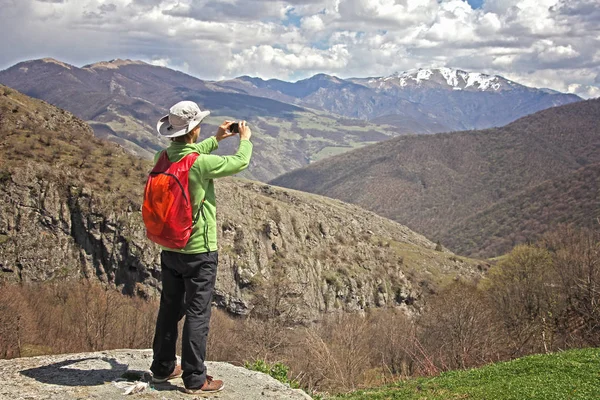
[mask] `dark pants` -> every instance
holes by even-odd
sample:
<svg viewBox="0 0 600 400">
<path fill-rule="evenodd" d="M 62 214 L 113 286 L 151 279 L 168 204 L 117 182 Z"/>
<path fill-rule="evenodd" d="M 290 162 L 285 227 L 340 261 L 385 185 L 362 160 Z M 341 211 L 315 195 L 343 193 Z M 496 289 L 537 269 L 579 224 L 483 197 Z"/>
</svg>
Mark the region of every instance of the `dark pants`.
<svg viewBox="0 0 600 400">
<path fill-rule="evenodd" d="M 160 306 L 153 345 L 154 360 L 150 369 L 155 376 L 165 377 L 171 374 L 175 368 L 176 358 L 176 345 L 178 333 L 177 326 L 180 319 L 185 315 L 186 317 L 183 329 L 182 348 L 182 359 L 183 379 L 185 387 L 189 389 L 195 389 L 201 387 L 206 379 L 206 369 L 204 363 L 206 356 L 206 346 L 210 320 L 212 295 L 215 284 L 218 259 L 218 252 L 195 254 L 183 254 L 164 250 L 161 254 L 162 280 L 162 288 Z"/>
</svg>

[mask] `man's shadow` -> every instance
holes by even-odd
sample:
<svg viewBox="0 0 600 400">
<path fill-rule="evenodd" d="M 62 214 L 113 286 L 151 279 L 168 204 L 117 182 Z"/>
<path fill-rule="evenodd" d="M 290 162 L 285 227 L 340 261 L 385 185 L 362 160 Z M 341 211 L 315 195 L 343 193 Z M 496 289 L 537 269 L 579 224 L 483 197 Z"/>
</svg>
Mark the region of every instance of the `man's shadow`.
<svg viewBox="0 0 600 400">
<path fill-rule="evenodd" d="M 34 379 L 42 383 L 65 386 L 93 386 L 105 384 L 121 377 L 125 372 L 139 374 L 140 378 L 144 373 L 144 371 L 128 371 L 128 365 L 117 362 L 114 358 L 98 357 L 90 357 L 81 359 L 67 360 L 35 368 L 20 371 L 21 374 Z M 74 364 L 78 364 L 90 360 L 103 361 L 109 364 L 108 368 L 100 369 L 90 369 L 68 368 Z"/>
<path fill-rule="evenodd" d="M 118 379 L 150 381 L 145 371 L 137 370 L 129 370 L 127 364 L 119 363 L 115 358 L 101 357 L 90 357 L 82 359 L 67 360 L 43 366 L 20 371 L 21 374 L 34 379 L 42 383 L 63 386 L 98 386 Z M 75 367 L 68 367 L 91 360 L 97 361 L 103 361 L 110 365 L 105 368 L 82 369 Z M 168 382 L 158 384 L 152 384 L 153 388 L 158 391 L 169 390 L 177 390 L 182 391 L 183 389 Z"/>
</svg>

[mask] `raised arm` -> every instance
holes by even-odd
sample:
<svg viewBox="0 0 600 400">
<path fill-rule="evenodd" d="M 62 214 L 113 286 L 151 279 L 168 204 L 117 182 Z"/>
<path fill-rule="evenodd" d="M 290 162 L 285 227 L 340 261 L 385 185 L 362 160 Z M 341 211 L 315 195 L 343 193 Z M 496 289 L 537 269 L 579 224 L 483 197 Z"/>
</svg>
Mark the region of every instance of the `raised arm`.
<svg viewBox="0 0 600 400">
<path fill-rule="evenodd" d="M 240 172 L 247 168 L 252 154 L 252 143 L 248 140 L 241 140 L 238 150 L 235 155 L 229 156 L 208 155 L 204 156 L 200 166 L 203 178 L 207 179 L 211 179 L 229 176 Z"/>
<path fill-rule="evenodd" d="M 252 154 L 252 143 L 250 142 L 251 132 L 245 121 L 240 121 L 239 126 L 240 142 L 238 150 L 234 156 L 225 156 L 207 155 L 201 164 L 201 169 L 203 177 L 207 179 L 213 179 L 232 175 L 240 172 L 247 168 Z M 222 129 L 227 133 L 225 137 L 233 136 L 228 130 L 231 122 L 227 121 L 219 128 L 219 133 Z"/>
<path fill-rule="evenodd" d="M 217 149 L 218 149 L 218 142 L 217 137 L 213 136 L 204 140 L 199 143 L 194 144 L 194 147 L 195 145 L 197 151 L 201 154 L 209 154 Z"/>
</svg>

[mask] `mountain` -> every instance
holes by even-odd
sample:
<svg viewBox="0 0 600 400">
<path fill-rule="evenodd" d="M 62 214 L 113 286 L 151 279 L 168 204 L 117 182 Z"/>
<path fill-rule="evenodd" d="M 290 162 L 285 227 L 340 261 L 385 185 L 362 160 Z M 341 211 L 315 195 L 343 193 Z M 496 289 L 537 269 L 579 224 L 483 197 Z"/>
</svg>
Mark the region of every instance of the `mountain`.
<svg viewBox="0 0 600 400">
<path fill-rule="evenodd" d="M 534 242 L 558 223 L 567 223 L 591 229 L 597 229 L 600 224 L 600 164 L 593 164 L 579 169 L 520 192 L 481 211 L 457 223 L 442 236 L 443 243 L 459 253 L 477 257 L 483 257 L 502 254 L 508 252 L 518 243 Z"/>
<path fill-rule="evenodd" d="M 0 82 L 35 97 L 67 110 L 90 123 L 97 136 L 116 142 L 135 154 L 150 159 L 157 150 L 167 145 L 168 141 L 158 137 L 155 131 L 156 121 L 168 112 L 170 106 L 183 99 L 195 101 L 212 112 L 204 125 L 202 135 L 212 135 L 224 119 L 247 119 L 253 128 L 255 144 L 262 150 L 256 153 L 251 166 L 244 176 L 265 181 L 324 157 L 392 137 L 398 134 L 393 127 L 376 125 L 363 121 L 342 118 L 321 110 L 314 110 L 269 98 L 250 95 L 241 91 L 225 88 L 170 69 L 130 60 L 116 60 L 91 64 L 80 68 L 52 59 L 42 59 L 20 63 L 0 73 Z M 235 149 L 225 142 L 219 154 L 231 153 Z"/>
<path fill-rule="evenodd" d="M 168 142 L 155 134 L 155 124 L 171 105 L 182 99 L 193 100 L 212 111 L 203 131 L 207 135 L 211 135 L 225 118 L 249 120 L 259 150 L 244 177 L 266 181 L 315 161 L 404 134 L 415 133 L 428 133 L 499 126 L 540 109 L 580 100 L 577 96 L 529 88 L 502 78 L 450 69 L 417 70 L 382 78 L 344 79 L 322 74 L 292 83 L 274 79 L 265 81 L 258 78 L 244 77 L 218 82 L 203 81 L 178 71 L 130 60 L 115 60 L 95 63 L 80 68 L 53 59 L 48 58 L 23 62 L 0 72 L 0 82 L 69 111 L 90 123 L 97 136 L 116 142 L 135 154 L 148 158 Z M 224 154 L 235 150 L 226 143 L 219 151 Z"/>
<path fill-rule="evenodd" d="M 240 179 L 219 179 L 216 184 L 219 205 L 218 228 L 220 252 L 215 298 L 218 305 L 236 314 L 292 312 L 295 321 L 312 321 L 325 312 L 364 310 L 371 307 L 399 307 L 409 312 L 419 312 L 425 298 L 443 284 L 457 277 L 476 277 L 487 265 L 466 258 L 458 257 L 404 226 L 354 206 L 327 198 Z M 160 291 L 159 249 L 146 239 L 140 212 L 143 184 L 151 167 L 149 163 L 126 152 L 122 147 L 94 137 L 91 128 L 72 114 L 4 86 L 0 86 L 0 246 L 0 281 L 52 281 L 84 277 L 90 280 L 98 280 L 125 293 L 153 297 Z"/>
<path fill-rule="evenodd" d="M 325 195 L 357 204 L 401 223 L 464 254 L 497 255 L 511 245 L 524 239 L 518 232 L 508 232 L 503 228 L 500 239 L 489 234 L 497 231 L 487 231 L 491 224 L 502 226 L 507 216 L 519 216 L 510 226 L 522 228 L 519 224 L 527 218 L 527 210 L 515 208 L 530 206 L 535 199 L 528 197 L 539 194 L 533 188 L 547 181 L 557 181 L 555 185 L 565 188 L 567 175 L 585 167 L 600 163 L 600 98 L 571 104 L 545 110 L 521 119 L 501 128 L 430 135 L 400 137 L 321 161 L 273 180 L 272 184 Z M 557 209 L 549 213 L 552 217 L 538 222 L 547 226 L 559 222 L 578 222 L 581 211 L 578 203 L 581 193 L 571 195 L 568 204 L 557 198 L 548 205 Z M 586 210 L 594 215 L 597 211 L 595 184 L 590 175 L 576 177 L 587 180 L 577 190 L 585 190 L 589 201 Z M 504 216 L 492 214 L 495 219 L 470 218 L 495 205 L 502 206 Z M 543 187 L 536 189 L 546 194 L 552 193 Z M 512 202 L 507 200 L 516 195 L 522 196 Z M 535 230 L 536 234 L 545 229 Z"/>
<path fill-rule="evenodd" d="M 505 125 L 521 117 L 543 109 L 582 100 L 577 96 L 527 87 L 499 76 L 494 76 L 448 68 L 410 70 L 385 77 L 343 79 L 322 74 L 293 83 L 276 80 L 265 81 L 255 78 L 243 77 L 219 83 L 222 87 L 235 88 L 257 96 L 267 96 L 298 105 L 322 109 L 347 117 L 394 125 L 403 133 L 430 133 L 456 130 L 479 129 Z"/>
</svg>

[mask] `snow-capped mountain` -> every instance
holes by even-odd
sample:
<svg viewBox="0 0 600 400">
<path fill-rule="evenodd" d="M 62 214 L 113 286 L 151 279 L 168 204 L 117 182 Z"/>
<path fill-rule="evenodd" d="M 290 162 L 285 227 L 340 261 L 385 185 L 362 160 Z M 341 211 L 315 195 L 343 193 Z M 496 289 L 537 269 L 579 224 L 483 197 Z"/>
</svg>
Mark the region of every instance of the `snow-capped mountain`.
<svg viewBox="0 0 600 400">
<path fill-rule="evenodd" d="M 341 79 L 337 77 L 321 74 L 292 83 L 275 80 L 265 81 L 257 78 L 241 77 L 233 80 L 218 82 L 220 86 L 239 90 L 248 94 L 274 98 L 299 105 L 326 110 L 346 117 L 357 118 L 396 126 L 401 133 L 428 133 L 457 130 L 480 129 L 504 125 L 521 117 L 549 107 L 557 106 L 581 100 L 578 96 L 528 87 L 502 77 L 450 68 L 420 68 L 397 73 L 383 77 Z"/>
<path fill-rule="evenodd" d="M 420 68 L 397 73 L 384 77 L 338 79 L 326 81 L 320 76 L 320 86 L 311 81 L 312 92 L 298 99 L 296 103 L 320 108 L 346 116 L 395 125 L 401 129 L 412 129 L 414 133 L 425 133 L 456 130 L 480 129 L 504 125 L 526 115 L 548 108 L 581 100 L 578 96 L 528 87 L 500 76 L 449 68 Z M 299 81 L 294 85 L 302 85 L 311 80 Z"/>
<path fill-rule="evenodd" d="M 443 68 L 427 69 L 423 68 L 410 70 L 396 73 L 390 76 L 381 78 L 372 78 L 367 80 L 357 79 L 352 80 L 372 87 L 382 89 L 390 85 L 397 85 L 401 87 L 413 86 L 428 87 L 437 86 L 455 90 L 486 91 L 495 91 L 510 90 L 515 88 L 524 86 L 506 79 L 500 76 L 495 76 L 474 72 L 469 72 L 457 69 L 447 68 Z"/>
</svg>

